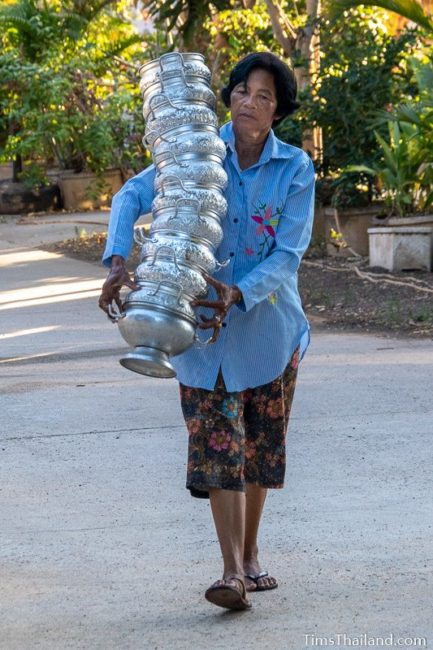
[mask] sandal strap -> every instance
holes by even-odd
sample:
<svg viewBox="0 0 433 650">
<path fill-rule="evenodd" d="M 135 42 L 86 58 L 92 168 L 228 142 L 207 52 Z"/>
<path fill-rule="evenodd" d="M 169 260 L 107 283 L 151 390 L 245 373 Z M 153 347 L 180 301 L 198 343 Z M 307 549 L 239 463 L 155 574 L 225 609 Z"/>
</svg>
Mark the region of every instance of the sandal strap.
<svg viewBox="0 0 433 650">
<path fill-rule="evenodd" d="M 254 574 L 245 574 L 245 576 L 255 582 L 260 579 L 266 577 L 268 577 L 269 574 L 268 571 L 263 571 L 258 574 L 252 575 Z"/>
<path fill-rule="evenodd" d="M 233 574 L 224 578 L 222 582 L 227 581 L 235 580 L 241 583 L 242 591 L 242 597 L 246 597 L 246 588 L 245 584 L 244 577 L 238 574 Z"/>
</svg>

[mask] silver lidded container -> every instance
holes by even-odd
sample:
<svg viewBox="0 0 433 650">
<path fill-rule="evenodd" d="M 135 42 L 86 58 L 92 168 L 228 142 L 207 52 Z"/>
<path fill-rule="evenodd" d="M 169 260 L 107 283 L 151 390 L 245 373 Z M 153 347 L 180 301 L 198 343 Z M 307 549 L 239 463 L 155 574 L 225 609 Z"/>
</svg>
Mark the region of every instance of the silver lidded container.
<svg viewBox="0 0 433 650">
<path fill-rule="evenodd" d="M 206 296 L 207 286 L 203 273 L 213 274 L 223 265 L 215 259 L 215 252 L 222 240 L 221 220 L 225 217 L 227 205 L 223 192 L 227 184 L 227 176 L 223 166 L 225 155 L 225 145 L 219 137 L 217 117 L 215 113 L 215 97 L 210 87 L 211 74 L 201 54 L 172 52 L 142 66 L 140 88 L 143 99 L 143 114 L 146 121 L 144 143 L 151 151 L 156 170 L 155 183 L 155 196 L 152 207 L 153 220 L 148 237 L 141 229 L 136 230 L 134 238 L 141 248 L 141 261 L 135 272 L 135 281 L 140 288 L 127 294 L 121 313 L 110 312 L 111 317 L 118 322 L 120 333 L 133 349 L 120 359 L 121 364 L 132 371 L 156 377 L 172 377 L 176 375 L 169 358 L 182 353 L 197 341 L 197 322 L 191 303 L 195 298 Z"/>
</svg>

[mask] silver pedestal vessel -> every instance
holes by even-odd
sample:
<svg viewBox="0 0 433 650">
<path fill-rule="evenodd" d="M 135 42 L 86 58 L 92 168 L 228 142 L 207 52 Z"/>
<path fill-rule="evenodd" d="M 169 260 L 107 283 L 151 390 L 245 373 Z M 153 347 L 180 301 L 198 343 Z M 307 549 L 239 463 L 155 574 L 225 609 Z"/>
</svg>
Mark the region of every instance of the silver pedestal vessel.
<svg viewBox="0 0 433 650">
<path fill-rule="evenodd" d="M 133 349 L 119 360 L 123 366 L 138 373 L 158 377 L 175 377 L 175 372 L 169 358 L 183 352 L 199 340 L 196 333 L 197 322 L 191 303 L 195 298 L 207 296 L 207 284 L 203 274 L 212 274 L 227 263 L 219 263 L 214 256 L 223 236 L 221 221 L 225 216 L 227 207 L 223 192 L 227 184 L 227 176 L 223 166 L 226 151 L 224 142 L 219 138 L 217 117 L 214 111 L 215 97 L 210 87 L 211 74 L 201 54 L 173 52 L 163 56 L 142 66 L 140 88 L 143 99 L 143 113 L 146 123 L 144 143 L 151 151 L 156 170 L 155 183 L 155 196 L 152 207 L 153 222 L 148 235 L 141 229 L 136 230 L 134 236 L 141 249 L 141 261 L 135 272 L 135 280 L 140 290 L 129 292 L 123 304 L 123 312 L 110 310 L 111 318 L 118 322 L 120 333 Z"/>
</svg>

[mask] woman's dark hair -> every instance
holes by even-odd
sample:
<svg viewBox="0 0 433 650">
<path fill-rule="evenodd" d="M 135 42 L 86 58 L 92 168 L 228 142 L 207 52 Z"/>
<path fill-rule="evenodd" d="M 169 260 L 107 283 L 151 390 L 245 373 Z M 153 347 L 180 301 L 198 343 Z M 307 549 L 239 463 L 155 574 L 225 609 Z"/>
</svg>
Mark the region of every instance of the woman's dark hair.
<svg viewBox="0 0 433 650">
<path fill-rule="evenodd" d="M 277 102 L 277 107 L 276 112 L 280 117 L 274 120 L 274 126 L 294 112 L 301 105 L 296 101 L 297 87 L 297 83 L 293 71 L 275 55 L 269 52 L 260 52 L 258 53 L 252 53 L 246 56 L 238 62 L 231 72 L 228 85 L 223 88 L 221 92 L 221 98 L 226 106 L 230 108 L 230 96 L 234 87 L 243 82 L 246 82 L 251 71 L 258 68 L 266 70 L 273 75 L 276 90 Z"/>
</svg>

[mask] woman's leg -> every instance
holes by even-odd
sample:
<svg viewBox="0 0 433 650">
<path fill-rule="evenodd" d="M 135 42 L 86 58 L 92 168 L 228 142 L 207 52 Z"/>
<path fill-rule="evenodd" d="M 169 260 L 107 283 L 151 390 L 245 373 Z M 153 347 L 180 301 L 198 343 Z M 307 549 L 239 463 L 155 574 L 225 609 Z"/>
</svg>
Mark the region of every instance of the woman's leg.
<svg viewBox="0 0 433 650">
<path fill-rule="evenodd" d="M 245 537 L 243 559 L 243 564 L 244 574 L 257 576 L 262 571 L 258 559 L 258 547 L 257 540 L 260 521 L 267 494 L 267 489 L 251 483 L 247 483 L 246 492 L 245 525 Z M 270 576 L 265 576 L 257 579 L 257 583 L 246 578 L 246 585 L 249 590 L 253 590 L 257 587 L 263 588 L 269 588 L 277 584 L 276 579 Z"/>
<path fill-rule="evenodd" d="M 243 566 L 243 558 L 245 539 L 245 504 L 246 500 L 244 492 L 217 488 L 210 488 L 209 493 L 212 513 L 218 537 L 223 558 L 224 566 L 224 578 L 235 575 L 243 577 L 244 573 Z"/>
<path fill-rule="evenodd" d="M 251 608 L 251 603 L 246 597 L 246 588 L 243 567 L 243 553 L 245 538 L 245 493 L 238 490 L 231 490 L 210 487 L 209 492 L 212 512 L 224 563 L 223 579 L 217 581 L 206 590 L 205 597 L 211 602 L 219 606 L 231 609 L 247 609 Z"/>
<path fill-rule="evenodd" d="M 252 591 L 258 588 L 264 590 L 278 586 L 276 579 L 270 576 L 257 577 L 262 571 L 258 558 L 258 547 L 257 540 L 260 522 L 267 493 L 267 487 L 278 488 L 283 486 L 285 470 L 285 438 L 296 381 L 299 351 L 296 350 L 283 374 L 270 383 L 245 392 L 244 399 L 244 416 L 246 428 L 246 461 L 245 466 L 246 488 L 246 506 L 244 560 L 244 575 L 256 576 L 255 580 L 246 580 L 248 590 Z"/>
</svg>

